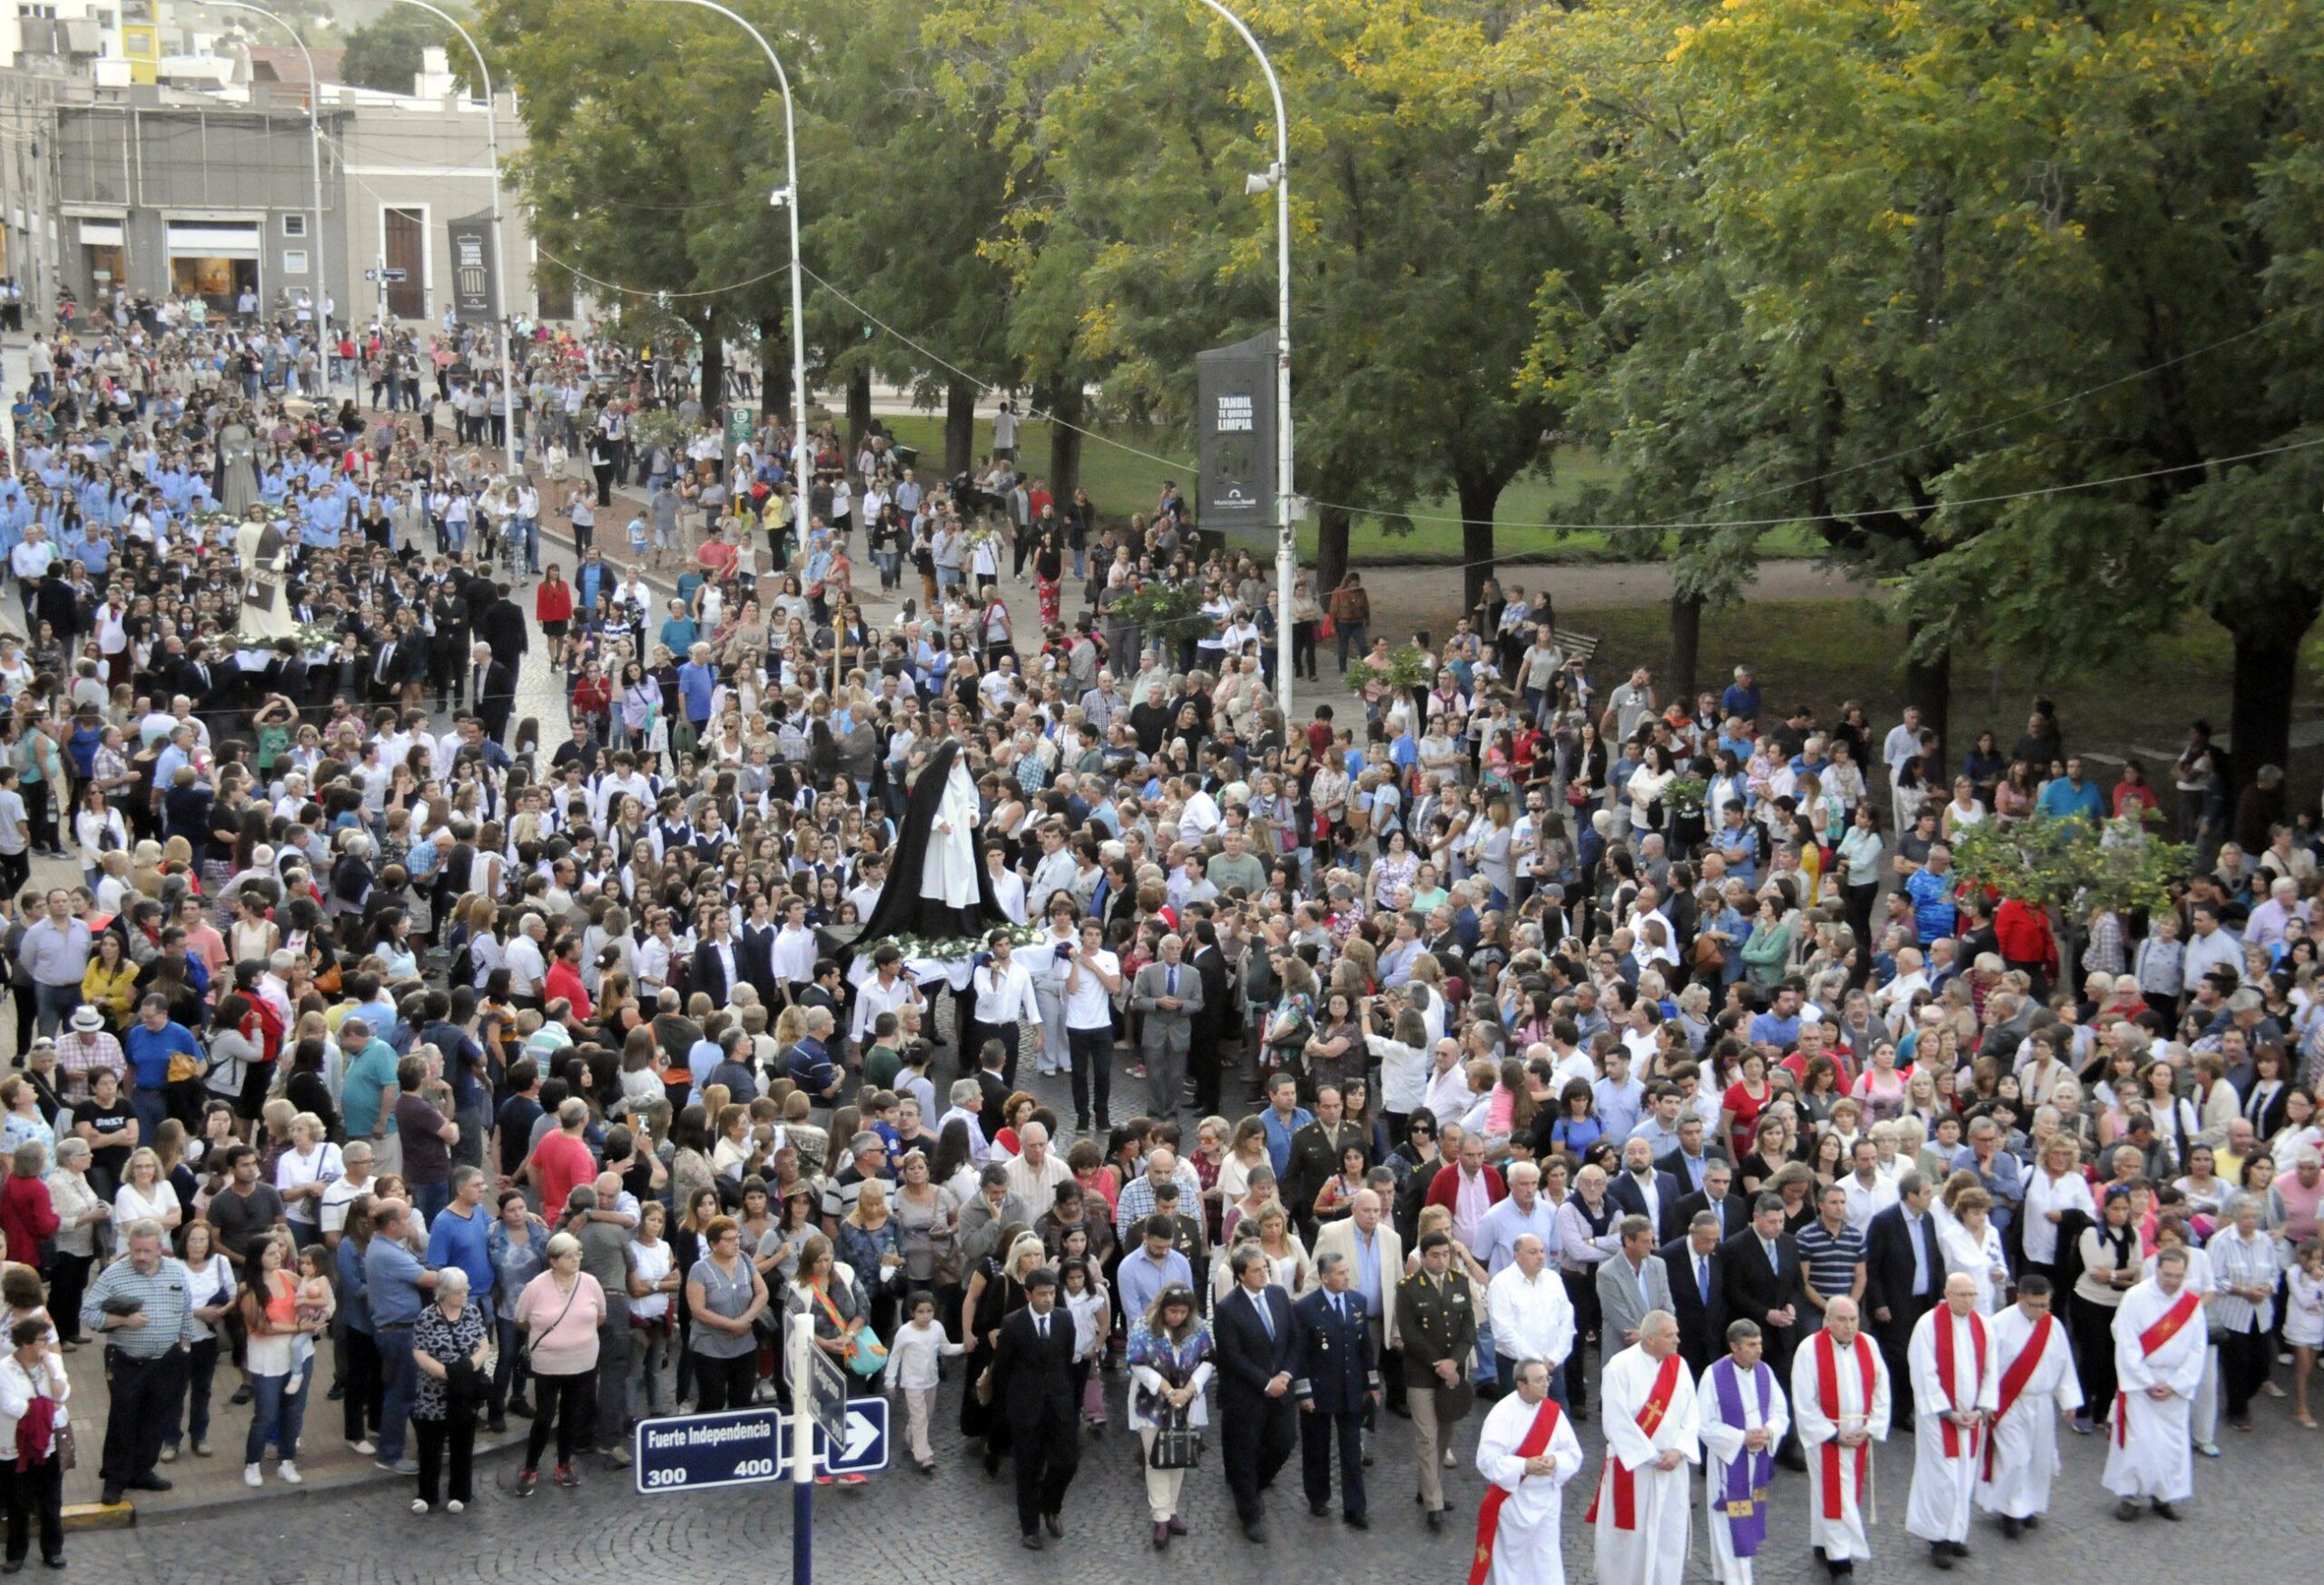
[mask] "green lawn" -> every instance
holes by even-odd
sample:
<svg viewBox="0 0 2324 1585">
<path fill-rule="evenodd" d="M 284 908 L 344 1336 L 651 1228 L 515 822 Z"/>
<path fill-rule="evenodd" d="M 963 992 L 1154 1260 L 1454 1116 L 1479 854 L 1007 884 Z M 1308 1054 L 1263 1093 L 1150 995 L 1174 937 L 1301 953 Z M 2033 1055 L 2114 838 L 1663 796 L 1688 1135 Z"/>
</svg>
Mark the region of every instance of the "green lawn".
<svg viewBox="0 0 2324 1585">
<path fill-rule="evenodd" d="M 1558 454 L 1553 479 L 1523 478 L 1505 491 L 1497 507 L 1497 548 L 1503 559 L 1597 560 L 1608 556 L 1606 537 L 1600 532 L 1528 529 L 1515 525 L 1566 520 L 1583 488 L 1608 477 L 1607 466 L 1588 452 L 1568 449 Z M 1084 441 L 1082 478 L 1102 517 L 1119 519 L 1153 507 L 1166 479 L 1177 479 L 1191 495 L 1194 471 L 1190 463 L 1163 463 L 1139 452 L 1167 458 L 1182 448 L 1177 442 L 1131 431 L 1107 431 L 1112 445 L 1093 437 Z M 1462 534 L 1457 522 L 1414 521 L 1407 532 L 1393 533 L 1377 518 L 1359 519 L 1351 533 L 1350 559 L 1363 565 L 1459 561 Z M 932 413 L 883 419 L 898 437 L 941 468 L 943 420 Z M 1019 427 L 1020 456 L 1035 470 L 1044 469 L 1049 454 L 1049 425 L 1029 419 Z M 1770 556 L 1814 554 L 1817 547 L 1804 532 L 1787 530 L 1771 537 L 1764 552 Z M 1418 504 L 1414 514 L 1457 517 L 1457 503 L 1450 500 Z M 981 453 L 990 448 L 990 423 L 980 418 L 974 448 Z M 1313 557 L 1315 539 L 1312 524 L 1302 532 L 1303 553 Z"/>
</svg>

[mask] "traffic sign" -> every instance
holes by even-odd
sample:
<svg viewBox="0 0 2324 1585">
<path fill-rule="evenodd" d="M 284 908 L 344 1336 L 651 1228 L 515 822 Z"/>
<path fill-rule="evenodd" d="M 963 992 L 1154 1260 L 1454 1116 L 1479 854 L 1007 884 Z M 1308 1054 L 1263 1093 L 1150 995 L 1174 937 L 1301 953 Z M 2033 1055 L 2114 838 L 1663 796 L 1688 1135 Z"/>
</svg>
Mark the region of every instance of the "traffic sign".
<svg viewBox="0 0 2324 1585">
<path fill-rule="evenodd" d="M 367 269 L 364 272 L 364 280 L 368 282 L 377 282 L 380 278 L 380 271 L 376 269 Z"/>
<path fill-rule="evenodd" d="M 645 1495 L 773 1482 L 786 1475 L 793 1446 L 793 1420 L 773 1403 L 749 1409 L 640 1422 L 635 1432 L 633 1466 L 635 1489 Z M 872 1473 L 886 1469 L 891 1460 L 889 1403 L 885 1398 L 868 1398 L 844 1403 L 839 1438 L 831 1438 L 820 1424 L 814 1427 L 812 1452 L 818 1472 L 833 1475 Z"/>
<path fill-rule="evenodd" d="M 390 267 L 382 271 L 382 277 L 388 283 L 404 283 L 408 279 L 408 272 L 406 269 Z"/>
<path fill-rule="evenodd" d="M 814 1457 L 821 1472 L 835 1475 L 877 1472 L 887 1468 L 890 1462 L 889 1430 L 889 1402 L 884 1398 L 867 1398 L 850 1401 L 845 1407 L 844 1435 L 835 1441 L 827 1437 L 820 1425 L 815 1428 Z M 784 1458 L 788 1459 L 791 1423 L 786 1420 L 781 1444 Z"/>
<path fill-rule="evenodd" d="M 773 1482 L 783 1469 L 777 1429 L 785 1425 L 780 1408 L 770 1404 L 743 1410 L 640 1421 L 635 1431 L 633 1466 L 635 1489 L 643 1494 Z M 884 1414 L 880 1442 L 884 1460 Z"/>
<path fill-rule="evenodd" d="M 808 1406 L 811 1417 L 830 1445 L 841 1447 L 847 1446 L 848 1383 L 845 1371 L 823 1348 L 809 1346 L 803 1353 L 810 1363 L 807 1376 Z"/>
</svg>

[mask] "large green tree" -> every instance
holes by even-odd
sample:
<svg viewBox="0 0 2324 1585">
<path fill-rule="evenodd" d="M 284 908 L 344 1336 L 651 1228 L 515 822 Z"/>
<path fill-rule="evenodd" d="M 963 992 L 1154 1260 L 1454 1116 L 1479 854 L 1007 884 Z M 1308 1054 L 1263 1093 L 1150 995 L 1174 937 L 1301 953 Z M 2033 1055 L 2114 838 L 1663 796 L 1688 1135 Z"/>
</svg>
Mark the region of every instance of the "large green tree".
<svg viewBox="0 0 2324 1585">
<path fill-rule="evenodd" d="M 2300 172 L 2317 129 L 2314 43 L 2260 0 L 2204 8 L 2133 0 L 2058 12 L 2009 0 L 1727 0 L 1719 6 L 1616 0 L 1607 7 L 1532 13 L 1511 41 L 1510 69 L 1545 74 L 1558 95 L 1530 121 L 1525 186 L 1590 206 L 1619 236 L 1624 255 L 1590 332 L 1548 321 L 1534 359 L 1626 467 L 1626 503 L 1648 518 L 1713 524 L 1681 536 L 1679 558 L 1702 589 L 1727 591 L 1765 521 L 1812 519 L 1837 555 L 1898 585 L 1907 694 L 1942 723 L 1954 652 L 1977 642 L 2059 666 L 2117 658 L 2195 602 L 2225 620 L 2236 640 L 2238 762 L 2280 756 L 2289 726 L 2290 659 L 2319 608 L 2315 557 L 2299 555 L 2314 481 L 2291 454 L 2236 471 L 2220 460 L 2295 442 L 2316 419 L 2312 346 L 2272 322 L 2317 300 L 2276 262 L 2290 243 L 2313 251 L 2316 184 Z"/>
</svg>

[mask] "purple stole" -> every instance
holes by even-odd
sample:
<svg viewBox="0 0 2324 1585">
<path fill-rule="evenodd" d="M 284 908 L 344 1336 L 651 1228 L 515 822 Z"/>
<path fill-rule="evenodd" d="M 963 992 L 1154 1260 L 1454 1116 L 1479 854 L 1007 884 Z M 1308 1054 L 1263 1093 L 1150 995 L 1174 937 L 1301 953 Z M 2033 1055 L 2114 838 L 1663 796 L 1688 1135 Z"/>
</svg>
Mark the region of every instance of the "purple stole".
<svg viewBox="0 0 2324 1585">
<path fill-rule="evenodd" d="M 1726 1468 L 1719 1510 L 1728 1522 L 1731 1549 L 1736 1558 L 1754 1558 L 1766 1534 L 1768 1504 L 1772 1472 L 1770 1450 L 1746 1449 Z M 1732 1357 L 1718 1360 L 1710 1371 L 1722 1421 L 1729 1426 L 1743 1427 L 1745 1419 L 1741 1385 Z M 1755 1370 L 1761 1424 L 1765 1424 L 1771 1411 L 1771 1372 L 1763 1361 Z"/>
</svg>

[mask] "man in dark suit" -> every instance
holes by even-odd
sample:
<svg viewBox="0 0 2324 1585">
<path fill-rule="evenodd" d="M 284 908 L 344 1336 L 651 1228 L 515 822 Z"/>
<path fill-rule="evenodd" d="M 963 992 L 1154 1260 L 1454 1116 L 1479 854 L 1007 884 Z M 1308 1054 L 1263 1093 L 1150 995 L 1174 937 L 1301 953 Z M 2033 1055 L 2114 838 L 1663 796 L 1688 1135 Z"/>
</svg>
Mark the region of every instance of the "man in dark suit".
<svg viewBox="0 0 2324 1585">
<path fill-rule="evenodd" d="M 1329 1252 L 1315 1257 L 1319 1285 L 1296 1304 L 1301 1338 L 1300 1375 L 1291 1387 L 1300 1415 L 1303 1485 L 1312 1515 L 1324 1517 L 1330 1505 L 1332 1446 L 1336 1438 L 1344 1520 L 1353 1529 L 1368 1529 L 1361 1442 L 1364 1413 L 1380 1393 L 1381 1383 L 1362 1295 L 1348 1292 L 1353 1274 L 1345 1255 Z"/>
<path fill-rule="evenodd" d="M 1298 1414 L 1290 1391 L 1301 1360 L 1300 1321 L 1286 1294 L 1271 1283 L 1269 1264 L 1258 1248 L 1246 1245 L 1236 1251 L 1233 1266 L 1236 1288 L 1216 1305 L 1212 1321 L 1221 1385 L 1221 1452 L 1226 1480 L 1245 1536 L 1256 1544 L 1265 1541 L 1264 1493 L 1296 1444 Z"/>
<path fill-rule="evenodd" d="M 1726 1152 L 1717 1145 L 1705 1143 L 1703 1120 L 1697 1114 L 1685 1113 L 1678 1127 L 1679 1147 L 1655 1160 L 1655 1169 L 1677 1178 L 1683 1196 L 1699 1192 L 1712 1163 L 1726 1161 Z"/>
<path fill-rule="evenodd" d="M 1622 1171 L 1610 1181 L 1607 1196 L 1621 1215 L 1645 1216 L 1651 1225 L 1657 1245 L 1675 1236 L 1686 1225 L 1677 1220 L 1677 1208 L 1685 1193 L 1681 1179 L 1655 1168 L 1650 1141 L 1635 1136 L 1623 1145 Z"/>
<path fill-rule="evenodd" d="M 1916 1322 L 1941 1301 L 1946 1268 L 1929 1207 L 1933 1194 L 1920 1172 L 1908 1170 L 1898 1178 L 1899 1202 L 1876 1213 L 1868 1225 L 1866 1240 L 1866 1282 L 1863 1306 L 1869 1328 L 1890 1367 L 1894 1422 L 1899 1428 L 1911 1424 L 1913 1401 L 1906 1352 Z"/>
<path fill-rule="evenodd" d="M 1059 1280 L 1054 1268 L 1037 1268 L 1026 1280 L 1027 1304 L 1003 1320 L 993 1363 L 993 1402 L 1001 1407 L 1009 1426 L 1021 1544 L 1031 1551 L 1042 1548 L 1044 1528 L 1050 1537 L 1062 1539 L 1061 1504 L 1077 1471 L 1078 1455 L 1078 1407 L 1072 1369 L 1076 1329 L 1072 1319 L 1056 1306 Z"/>
<path fill-rule="evenodd" d="M 505 741 L 515 702 L 516 682 L 512 668 L 495 658 L 497 652 L 490 644 L 480 642 L 472 647 L 468 676 L 474 707 L 489 738 L 497 742 Z"/>
<path fill-rule="evenodd" d="M 1013 1091 L 1006 1078 L 1005 1069 L 1009 1055 L 1006 1043 L 997 1039 L 987 1039 L 979 1049 L 979 1069 L 973 1076 L 979 1087 L 981 1101 L 981 1115 L 988 1127 L 996 1131 L 1006 1124 L 1008 1098 Z"/>
<path fill-rule="evenodd" d="M 519 665 L 529 646 L 528 623 L 522 607 L 510 598 L 509 585 L 491 585 L 495 596 L 489 604 L 482 605 L 475 624 L 478 639 L 492 647 L 494 653 L 513 669 Z"/>
<path fill-rule="evenodd" d="M 407 681 L 424 675 L 425 641 L 416 635 L 406 638 L 389 625 L 380 631 L 369 662 L 365 691 L 373 700 L 387 701 L 399 699 Z"/>
<path fill-rule="evenodd" d="M 1750 1210 L 1741 1196 L 1733 1191 L 1733 1168 L 1723 1160 L 1711 1162 L 1706 1168 L 1703 1189 L 1680 1198 L 1676 1212 L 1680 1227 L 1690 1227 L 1695 1215 L 1709 1209 L 1718 1220 L 1722 1242 L 1746 1229 Z M 1722 1328 L 1718 1343 L 1719 1355 L 1726 1352 Z"/>
<path fill-rule="evenodd" d="M 1679 1325 L 1681 1354 L 1690 1373 L 1698 1376 L 1725 1354 L 1725 1331 L 1728 1324 L 1721 1228 L 1716 1214 L 1705 1208 L 1695 1213 L 1684 1236 L 1664 1244 L 1658 1252 L 1669 1276 L 1670 1309 Z"/>
<path fill-rule="evenodd" d="M 1367 1137 L 1345 1121 L 1341 1091 L 1334 1086 L 1325 1085 L 1317 1089 L 1314 1121 L 1298 1128 L 1291 1139 L 1287 1168 L 1278 1188 L 1306 1243 L 1312 1245 L 1317 1232 L 1314 1210 L 1315 1201 L 1325 1183 L 1339 1172 L 1341 1148 L 1349 1143 L 1362 1144 Z"/>
<path fill-rule="evenodd" d="M 1728 1239 L 1721 1250 L 1725 1257 L 1724 1289 L 1729 1320 L 1749 1319 L 1759 1326 L 1766 1343 L 1766 1359 L 1781 1383 L 1789 1381 L 1794 1351 L 1804 1332 L 1802 1317 L 1806 1311 L 1803 1269 L 1792 1236 L 1784 1231 L 1785 1211 L 1780 1196 L 1762 1193 L 1755 1202 L 1751 1226 Z M 1787 1432 L 1777 1458 L 1788 1468 L 1805 1469 L 1795 1432 Z"/>
<path fill-rule="evenodd" d="M 1223 950 L 1218 946 L 1216 926 L 1208 919 L 1196 920 L 1191 931 L 1197 944 L 1190 960 L 1203 985 L 1203 1008 L 1195 1015 L 1190 1058 L 1196 1114 L 1206 1116 L 1219 1111 L 1222 1068 L 1236 1017 L 1231 997 L 1229 970 Z"/>
</svg>

